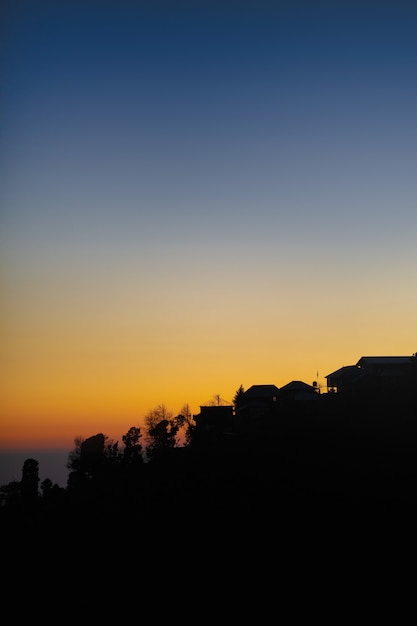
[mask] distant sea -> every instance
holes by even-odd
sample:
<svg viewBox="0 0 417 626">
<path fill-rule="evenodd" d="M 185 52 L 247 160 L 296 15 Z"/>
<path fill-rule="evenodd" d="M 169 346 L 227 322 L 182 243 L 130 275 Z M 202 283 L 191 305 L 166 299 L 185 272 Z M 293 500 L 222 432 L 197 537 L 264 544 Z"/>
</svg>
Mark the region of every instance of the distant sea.
<svg viewBox="0 0 417 626">
<path fill-rule="evenodd" d="M 70 451 L 67 449 L 45 450 L 25 449 L 23 450 L 0 450 L 0 485 L 4 485 L 14 481 L 20 482 L 22 477 L 22 470 L 25 460 L 31 458 L 37 460 L 39 464 L 39 488 L 42 481 L 48 478 L 55 484 L 65 488 L 67 484 L 68 472 L 66 465 Z"/>
</svg>

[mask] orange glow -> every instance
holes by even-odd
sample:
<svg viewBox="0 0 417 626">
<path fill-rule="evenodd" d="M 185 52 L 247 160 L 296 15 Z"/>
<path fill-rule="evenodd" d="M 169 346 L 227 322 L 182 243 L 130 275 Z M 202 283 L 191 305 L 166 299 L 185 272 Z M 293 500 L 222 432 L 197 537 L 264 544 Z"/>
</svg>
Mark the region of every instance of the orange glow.
<svg viewBox="0 0 417 626">
<path fill-rule="evenodd" d="M 256 337 L 257 345 L 252 342 L 230 341 L 212 337 L 206 344 L 193 351 L 190 346 L 181 353 L 169 349 L 171 341 L 167 338 L 152 357 L 150 351 L 142 362 L 127 358 L 124 364 L 121 353 L 114 361 L 107 362 L 91 357 L 78 360 L 61 358 L 39 360 L 31 359 L 4 370 L 2 384 L 0 447 L 9 449 L 32 446 L 46 448 L 73 448 L 75 436 L 88 437 L 101 431 L 112 440 L 121 442 L 121 438 L 131 426 L 141 426 L 148 411 L 159 404 L 164 404 L 176 415 L 187 402 L 193 413 L 199 412 L 199 407 L 209 402 L 217 393 L 224 400 L 230 402 L 241 383 L 245 389 L 254 384 L 275 384 L 279 387 L 293 380 L 301 380 L 311 384 L 319 372 L 318 382 L 323 388 L 326 375 L 341 366 L 354 363 L 364 354 L 380 354 L 381 350 L 362 349 L 358 340 L 343 352 L 340 344 L 334 352 L 321 350 L 322 337 L 303 354 L 303 346 L 306 340 L 292 338 L 290 333 L 282 337 L 279 350 L 273 349 L 259 331 Z M 391 354 L 412 354 L 403 345 L 400 350 L 385 351 Z"/>
</svg>

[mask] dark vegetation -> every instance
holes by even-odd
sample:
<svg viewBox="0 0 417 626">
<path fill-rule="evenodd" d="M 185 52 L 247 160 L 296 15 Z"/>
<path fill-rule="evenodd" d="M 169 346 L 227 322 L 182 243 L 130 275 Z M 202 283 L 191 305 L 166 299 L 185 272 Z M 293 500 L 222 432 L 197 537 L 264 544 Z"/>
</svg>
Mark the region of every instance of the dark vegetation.
<svg viewBox="0 0 417 626">
<path fill-rule="evenodd" d="M 122 438 L 122 443 L 111 441 L 102 433 L 75 440 L 75 446 L 68 456 L 68 481 L 65 489 L 46 479 L 39 486 L 39 468 L 36 459 L 26 459 L 22 471 L 22 480 L 1 486 L 1 520 L 4 537 L 13 534 L 37 537 L 77 535 L 93 538 L 102 533 L 117 537 L 120 546 L 134 537 L 152 537 L 153 545 L 183 542 L 190 551 L 212 536 L 256 536 L 263 548 L 278 534 L 298 546 L 343 538 L 344 544 L 353 544 L 358 536 L 376 537 L 382 528 L 401 528 L 401 533 L 414 526 L 417 518 L 417 457 L 416 368 L 398 390 L 381 388 L 350 397 L 337 394 L 318 394 L 302 402 L 277 402 L 257 414 L 239 417 L 244 400 L 244 389 L 240 386 L 234 397 L 228 420 L 221 419 L 210 423 L 194 419 L 185 405 L 182 415 L 173 417 L 162 405 L 146 416 L 144 432 L 134 425 Z M 178 435 L 183 432 L 182 444 L 178 446 Z"/>
</svg>

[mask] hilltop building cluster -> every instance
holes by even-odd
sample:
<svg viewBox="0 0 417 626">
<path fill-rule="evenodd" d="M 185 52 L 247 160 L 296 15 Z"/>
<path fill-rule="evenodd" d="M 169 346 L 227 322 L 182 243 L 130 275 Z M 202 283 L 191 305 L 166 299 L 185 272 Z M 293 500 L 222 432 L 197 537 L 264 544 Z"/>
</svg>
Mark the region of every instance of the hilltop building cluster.
<svg viewBox="0 0 417 626">
<path fill-rule="evenodd" d="M 238 394 L 234 403 L 229 405 L 200 406 L 200 413 L 193 416 L 196 424 L 196 428 L 207 434 L 231 433 L 248 429 L 278 415 L 282 417 L 289 413 L 313 411 L 325 402 L 331 402 L 336 398 L 346 401 L 355 400 L 365 402 L 380 400 L 389 397 L 401 397 L 410 398 L 412 391 L 417 389 L 417 352 L 411 356 L 362 356 L 355 365 L 343 366 L 326 376 L 327 388 L 325 393 L 315 382 L 311 385 L 299 380 L 294 380 L 280 388 L 273 384 L 254 385 Z"/>
</svg>

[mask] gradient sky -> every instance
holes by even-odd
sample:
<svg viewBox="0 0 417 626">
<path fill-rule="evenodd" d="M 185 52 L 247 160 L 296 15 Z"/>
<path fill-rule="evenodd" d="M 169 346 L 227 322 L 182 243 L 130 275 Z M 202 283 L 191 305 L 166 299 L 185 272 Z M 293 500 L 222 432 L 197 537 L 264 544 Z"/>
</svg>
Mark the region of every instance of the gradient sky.
<svg viewBox="0 0 417 626">
<path fill-rule="evenodd" d="M 0 448 L 61 446 L 71 451 L 75 437 L 103 433 L 117 440 L 159 403 L 176 413 L 187 402 L 194 414 L 217 393 L 229 402 L 240 385 L 274 384 L 280 387 L 294 379 L 325 384 L 325 376 L 343 365 L 355 364 L 362 355 L 411 355 L 417 348 L 417 5 L 407 2 L 214 3 L 54 2 L 3 2 L 1 58 L 1 319 Z"/>
</svg>

